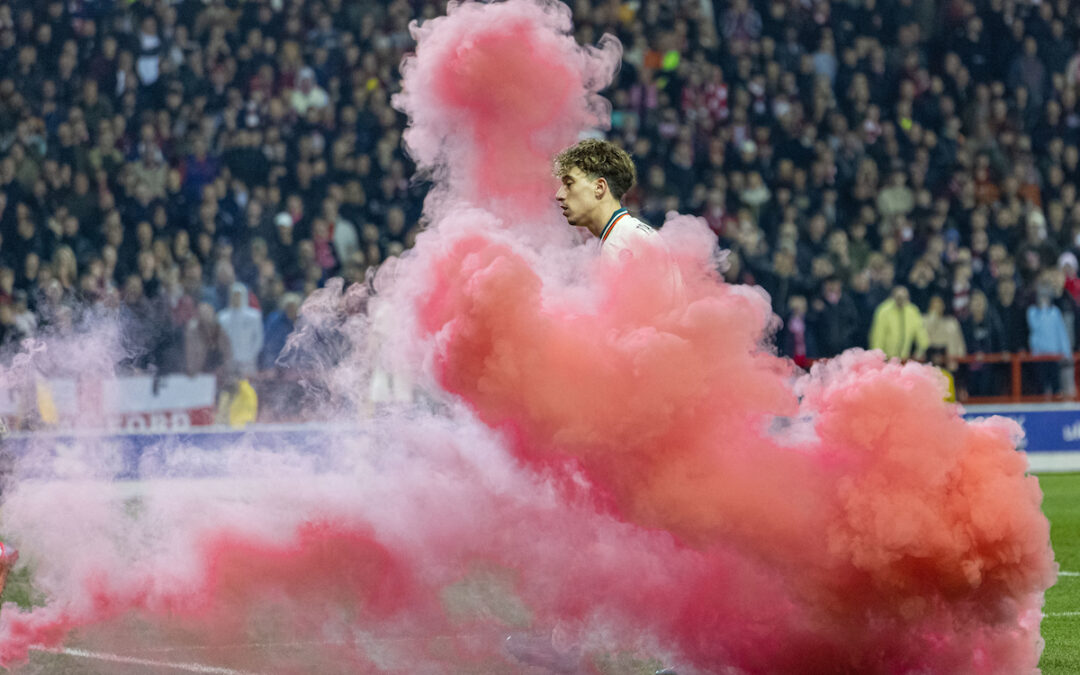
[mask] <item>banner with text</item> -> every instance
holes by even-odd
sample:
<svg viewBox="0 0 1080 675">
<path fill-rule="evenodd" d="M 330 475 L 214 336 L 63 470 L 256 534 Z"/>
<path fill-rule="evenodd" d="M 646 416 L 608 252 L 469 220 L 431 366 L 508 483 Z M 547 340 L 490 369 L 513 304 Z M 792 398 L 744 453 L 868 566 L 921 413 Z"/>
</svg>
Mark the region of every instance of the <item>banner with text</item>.
<svg viewBox="0 0 1080 675">
<path fill-rule="evenodd" d="M 1019 448 L 1028 452 L 1033 471 L 1080 471 L 1080 403 L 1062 403 L 1058 404 L 1025 404 L 975 405 L 966 407 L 964 417 L 970 420 L 995 416 L 1007 417 L 1017 422 L 1025 432 Z"/>
<path fill-rule="evenodd" d="M 21 388 L 0 390 L 0 418 L 9 429 L 74 428 L 98 428 L 115 431 L 145 431 L 174 432 L 215 423 L 216 380 L 213 375 L 202 374 L 191 377 L 184 375 L 172 375 L 157 377 L 138 375 L 107 379 L 85 378 L 42 378 Z"/>
</svg>

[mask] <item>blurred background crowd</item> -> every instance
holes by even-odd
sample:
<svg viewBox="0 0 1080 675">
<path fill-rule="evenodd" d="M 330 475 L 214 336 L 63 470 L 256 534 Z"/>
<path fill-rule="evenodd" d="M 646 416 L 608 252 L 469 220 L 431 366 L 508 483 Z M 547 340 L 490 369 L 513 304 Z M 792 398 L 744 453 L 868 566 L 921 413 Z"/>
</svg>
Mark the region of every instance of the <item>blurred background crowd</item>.
<svg viewBox="0 0 1080 675">
<path fill-rule="evenodd" d="M 613 102 L 610 137 L 633 152 L 641 181 L 624 202 L 656 226 L 674 211 L 702 216 L 730 251 L 723 274 L 730 282 L 762 285 L 784 323 L 777 339 L 779 350 L 802 365 L 856 346 L 881 348 L 893 356 L 933 359 L 954 373 L 961 396 L 1000 394 L 1008 383 L 995 366 L 965 362 L 966 355 L 1027 351 L 1070 358 L 1080 322 L 1080 198 L 1076 186 L 1080 173 L 1080 5 L 1069 0 L 583 0 L 571 3 L 578 41 L 589 45 L 606 32 L 619 36 L 625 50 L 621 72 L 605 95 Z M 388 103 L 399 84 L 398 63 L 413 46 L 407 25 L 444 13 L 445 1 L 414 0 L 0 0 L 0 342 L 15 341 L 44 330 L 73 331 L 86 312 L 119 312 L 134 354 L 126 369 L 162 372 L 271 372 L 305 297 L 334 275 L 361 282 L 367 270 L 412 245 L 425 191 L 400 143 L 405 121 Z M 1032 367 L 1024 385 L 1033 393 L 1073 393 L 1058 361 Z"/>
</svg>

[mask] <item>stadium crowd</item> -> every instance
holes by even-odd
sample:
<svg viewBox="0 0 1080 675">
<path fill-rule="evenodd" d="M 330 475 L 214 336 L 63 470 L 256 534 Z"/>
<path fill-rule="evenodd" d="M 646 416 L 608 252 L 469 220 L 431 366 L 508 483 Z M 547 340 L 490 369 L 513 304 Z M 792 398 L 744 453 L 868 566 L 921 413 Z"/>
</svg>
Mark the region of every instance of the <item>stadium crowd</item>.
<svg viewBox="0 0 1080 675">
<path fill-rule="evenodd" d="M 973 396 L 998 393 L 1005 383 L 993 366 L 956 364 L 965 354 L 1028 351 L 1067 357 L 1074 349 L 1080 312 L 1080 198 L 1076 186 L 1080 173 L 1080 5 L 1066 0 L 584 0 L 572 2 L 577 40 L 586 45 L 611 32 L 625 45 L 622 70 L 607 94 L 613 104 L 610 137 L 633 152 L 641 183 L 624 201 L 656 226 L 672 211 L 702 215 L 729 251 L 725 278 L 766 288 L 783 323 L 777 346 L 800 364 L 866 345 L 903 357 L 937 356 Z M 273 368 L 303 299 L 333 275 L 360 282 L 368 269 L 412 245 L 424 192 L 400 143 L 405 120 L 388 103 L 400 80 L 396 65 L 413 46 L 407 24 L 444 13 L 445 2 L 411 0 L 0 0 L 0 342 L 45 330 L 72 331 L 85 311 L 119 311 L 128 323 L 134 357 L 125 366 L 159 372 L 256 372 Z M 1032 371 L 1031 391 L 1055 392 L 1073 382 L 1050 363 Z"/>
</svg>

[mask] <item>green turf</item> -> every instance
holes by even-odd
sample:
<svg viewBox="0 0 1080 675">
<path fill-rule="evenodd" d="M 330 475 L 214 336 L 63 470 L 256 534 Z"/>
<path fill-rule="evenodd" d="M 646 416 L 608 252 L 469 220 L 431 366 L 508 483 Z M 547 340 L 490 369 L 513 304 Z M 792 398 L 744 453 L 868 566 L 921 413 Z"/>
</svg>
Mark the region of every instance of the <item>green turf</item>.
<svg viewBox="0 0 1080 675">
<path fill-rule="evenodd" d="M 1046 596 L 1045 617 L 1041 626 L 1046 645 L 1040 665 L 1045 675 L 1074 675 L 1080 672 L 1080 614 L 1072 616 L 1059 616 L 1068 612 L 1080 612 L 1080 576 L 1062 576 Z M 1080 474 L 1046 474 L 1039 477 L 1044 494 L 1044 510 L 1051 523 L 1051 536 L 1056 558 L 1062 571 L 1080 572 Z"/>
</svg>

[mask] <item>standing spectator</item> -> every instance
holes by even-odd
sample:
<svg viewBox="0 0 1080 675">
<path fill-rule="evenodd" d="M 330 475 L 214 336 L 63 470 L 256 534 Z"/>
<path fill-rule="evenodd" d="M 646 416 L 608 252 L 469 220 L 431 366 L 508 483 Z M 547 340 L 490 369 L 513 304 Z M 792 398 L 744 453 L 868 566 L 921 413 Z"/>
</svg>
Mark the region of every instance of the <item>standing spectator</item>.
<svg viewBox="0 0 1080 675">
<path fill-rule="evenodd" d="M 184 335 L 185 369 L 188 375 L 193 376 L 200 373 L 210 373 L 222 377 L 232 362 L 231 349 L 229 339 L 218 322 L 212 305 L 204 302 L 198 305 L 196 316 L 189 320 Z"/>
<path fill-rule="evenodd" d="M 268 370 L 274 367 L 277 359 L 284 348 L 288 337 L 294 330 L 301 301 L 300 296 L 295 293 L 285 293 L 280 300 L 281 309 L 271 312 L 266 318 L 264 335 L 265 339 L 264 344 L 259 356 L 259 366 L 261 370 Z"/>
<path fill-rule="evenodd" d="M 856 306 L 851 298 L 844 292 L 842 282 L 839 277 L 831 276 L 824 281 L 820 295 L 814 299 L 808 320 L 816 338 L 816 344 L 822 358 L 834 356 L 855 344 L 855 333 L 859 324 Z"/>
<path fill-rule="evenodd" d="M 147 371 L 156 361 L 158 340 L 162 319 L 144 293 L 144 287 L 140 276 L 133 274 L 125 280 L 122 296 L 121 317 L 126 354 L 121 364 L 138 371 Z"/>
<path fill-rule="evenodd" d="M 14 301 L 15 283 L 15 273 L 13 269 L 6 266 L 0 265 L 0 304 L 10 304 Z"/>
<path fill-rule="evenodd" d="M 1080 268 L 1080 264 L 1075 254 L 1067 250 L 1058 257 L 1058 265 L 1064 275 L 1064 290 L 1071 298 L 1074 304 L 1080 305 L 1080 276 L 1078 276 L 1078 268 Z"/>
<path fill-rule="evenodd" d="M 1057 355 L 1061 361 L 1068 359 L 1071 353 L 1071 347 L 1062 313 L 1058 307 L 1052 303 L 1053 297 L 1053 290 L 1047 282 L 1040 280 L 1036 289 L 1036 303 L 1027 309 L 1027 318 L 1030 350 L 1033 355 Z M 1060 391 L 1059 362 L 1040 362 L 1033 365 L 1036 376 L 1037 394 L 1055 394 Z"/>
<path fill-rule="evenodd" d="M 226 259 L 219 259 L 213 266 L 214 277 L 213 283 L 202 287 L 199 299 L 212 305 L 216 311 L 221 311 L 228 306 L 236 279 L 235 270 L 231 262 Z"/>
<path fill-rule="evenodd" d="M 889 297 L 878 306 L 875 311 L 869 338 L 870 348 L 883 351 L 888 358 L 909 358 L 922 359 L 929 344 L 929 338 L 920 312 L 910 301 L 908 290 L 903 286 L 896 286 Z"/>
<path fill-rule="evenodd" d="M 993 354 L 1003 351 L 1005 346 L 1004 331 L 1001 322 L 993 308 L 989 304 L 986 296 L 981 290 L 975 290 L 971 296 L 969 314 L 961 324 L 968 352 L 974 355 Z M 966 387 L 969 394 L 973 396 L 990 396 L 998 391 L 997 383 L 993 380 L 994 370 L 993 365 L 976 362 L 967 365 Z"/>
<path fill-rule="evenodd" d="M 948 384 L 947 395 L 943 398 L 947 402 L 956 402 L 957 398 L 957 394 L 955 377 L 953 371 L 947 367 L 947 358 L 945 348 L 940 346 L 932 346 L 927 349 L 926 356 L 927 362 L 933 366 L 946 378 Z"/>
<path fill-rule="evenodd" d="M 28 337 L 33 336 L 37 331 L 39 322 L 36 314 L 29 309 L 29 300 L 27 291 L 20 289 L 16 289 L 13 293 L 13 305 L 14 321 L 20 335 Z"/>
<path fill-rule="evenodd" d="M 315 261 L 322 270 L 324 278 L 330 275 L 339 265 L 333 244 L 330 224 L 323 218 L 315 218 L 312 222 L 312 237 L 311 241 L 315 252 Z"/>
<path fill-rule="evenodd" d="M 162 337 L 160 371 L 164 373 L 175 373 L 184 371 L 184 331 L 189 321 L 195 318 L 197 309 L 194 298 L 186 292 L 182 282 L 181 269 L 177 264 L 166 268 L 162 275 L 160 292 L 156 300 L 164 316 L 161 327 Z"/>
<path fill-rule="evenodd" d="M 778 341 L 781 354 L 790 358 L 801 368 L 809 368 L 810 360 L 817 357 L 817 352 L 813 334 L 809 329 L 807 318 L 807 302 L 805 297 L 801 295 L 794 295 L 789 298 L 788 309 Z"/>
<path fill-rule="evenodd" d="M 927 312 L 923 317 L 923 321 L 926 328 L 930 346 L 943 348 L 945 357 L 944 366 L 955 378 L 959 365 L 958 359 L 967 355 L 963 332 L 960 325 L 955 316 L 946 313 L 946 302 L 940 295 L 935 295 L 930 298 Z"/>
<path fill-rule="evenodd" d="M 12 303 L 0 303 L 0 351 L 4 350 L 20 343 L 27 335 L 24 334 L 16 321 L 15 311 Z"/>
<path fill-rule="evenodd" d="M 771 265 L 762 265 L 763 269 L 755 270 L 755 276 L 771 298 L 773 311 L 781 316 L 788 309 L 788 299 L 793 295 L 804 293 L 804 284 L 798 274 L 795 264 L 795 256 L 790 250 L 778 249 L 773 253 Z"/>
<path fill-rule="evenodd" d="M 334 253 L 338 261 L 348 261 L 354 253 L 360 250 L 360 244 L 358 232 L 354 224 L 340 214 L 338 202 L 332 198 L 327 198 L 323 204 L 323 214 L 326 221 L 331 225 Z"/>
<path fill-rule="evenodd" d="M 1026 314 L 1016 295 L 1017 291 L 1016 282 L 1011 278 L 1006 277 L 999 280 L 997 284 L 995 301 L 993 305 L 994 311 L 1002 322 L 1003 332 L 1003 346 L 1006 352 L 1013 353 L 1020 352 L 1027 348 L 1028 342 L 1028 328 Z"/>
<path fill-rule="evenodd" d="M 262 318 L 259 311 L 249 306 L 247 286 L 239 282 L 232 284 L 227 308 L 218 313 L 218 322 L 228 338 L 233 359 L 237 372 L 244 376 L 255 373 L 257 358 L 263 347 L 264 336 Z"/>
</svg>

